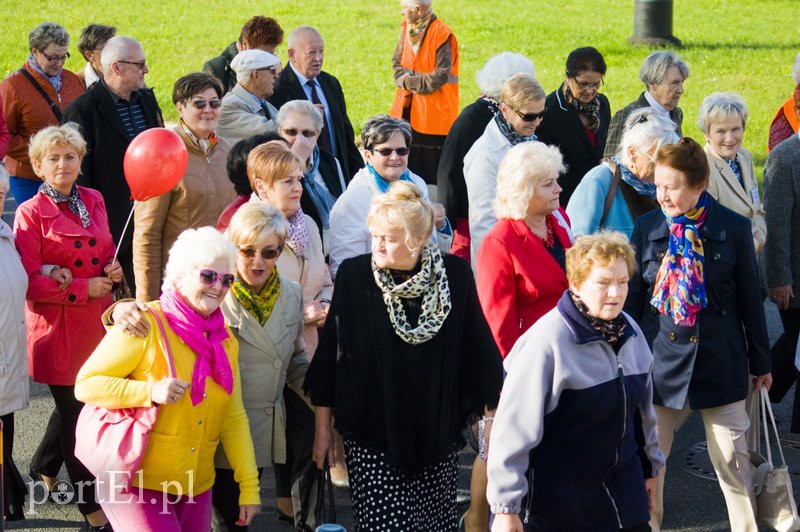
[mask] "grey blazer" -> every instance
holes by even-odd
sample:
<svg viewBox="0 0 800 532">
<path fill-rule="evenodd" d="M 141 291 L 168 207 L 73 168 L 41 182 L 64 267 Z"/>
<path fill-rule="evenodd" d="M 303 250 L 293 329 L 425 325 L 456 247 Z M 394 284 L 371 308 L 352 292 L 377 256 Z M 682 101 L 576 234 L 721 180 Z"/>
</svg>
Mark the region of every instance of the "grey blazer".
<svg viewBox="0 0 800 532">
<path fill-rule="evenodd" d="M 267 101 L 266 104 L 269 116 L 265 116 L 265 112 L 252 94 L 237 83 L 231 91 L 223 97 L 219 124 L 216 133 L 226 139 L 232 146 L 242 139 L 276 130 L 277 126 L 275 120 L 278 110 Z"/>
<path fill-rule="evenodd" d="M 789 308 L 800 308 L 800 229 L 800 153 L 800 138 L 796 134 L 777 145 L 769 154 L 764 171 L 763 190 L 768 238 L 765 246 L 766 280 L 768 288 L 788 285 L 792 285 L 795 296 L 789 303 Z"/>
<path fill-rule="evenodd" d="M 626 120 L 635 110 L 646 107 L 650 107 L 650 104 L 646 98 L 643 91 L 636 100 L 621 109 L 615 114 L 611 120 L 603 156 L 609 158 L 616 154 L 622 147 L 622 138 L 624 133 Z M 682 127 L 683 112 L 678 106 L 668 114 L 676 126 L 676 133 L 682 137 Z"/>
</svg>

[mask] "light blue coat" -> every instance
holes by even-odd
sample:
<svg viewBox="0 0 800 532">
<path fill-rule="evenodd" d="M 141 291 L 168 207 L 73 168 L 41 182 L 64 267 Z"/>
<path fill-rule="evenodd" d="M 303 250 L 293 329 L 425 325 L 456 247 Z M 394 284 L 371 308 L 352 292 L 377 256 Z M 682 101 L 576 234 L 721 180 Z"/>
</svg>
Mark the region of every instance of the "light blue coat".
<svg viewBox="0 0 800 532">
<path fill-rule="evenodd" d="M 598 230 L 607 194 L 613 178 L 611 170 L 602 163 L 589 171 L 582 179 L 569 201 L 566 211 L 572 225 L 572 230 L 575 235 L 584 235 L 592 234 Z M 634 226 L 634 221 L 620 188 L 618 187 L 605 222 L 604 229 L 620 231 L 630 239 Z"/>
</svg>

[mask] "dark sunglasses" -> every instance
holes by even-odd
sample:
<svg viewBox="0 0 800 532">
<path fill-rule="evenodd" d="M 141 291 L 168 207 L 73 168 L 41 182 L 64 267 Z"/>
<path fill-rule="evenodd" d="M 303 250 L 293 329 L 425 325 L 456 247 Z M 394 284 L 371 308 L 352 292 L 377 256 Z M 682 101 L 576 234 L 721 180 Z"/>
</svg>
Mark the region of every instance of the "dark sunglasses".
<svg viewBox="0 0 800 532">
<path fill-rule="evenodd" d="M 230 288 L 233 284 L 235 279 L 234 275 L 229 273 L 221 274 L 215 271 L 208 269 L 204 269 L 199 272 L 199 279 L 201 283 L 207 286 L 213 286 L 219 278 L 220 283 L 223 288 Z"/>
<path fill-rule="evenodd" d="M 297 128 L 283 128 L 282 131 L 288 136 L 295 137 L 300 134 L 307 138 L 312 138 L 317 135 L 318 131 L 316 130 L 310 130 L 306 129 L 302 130 L 298 130 Z"/>
<path fill-rule="evenodd" d="M 219 109 L 222 105 L 222 100 L 216 99 L 208 101 L 200 99 L 189 102 L 197 109 L 204 109 L 208 105 L 213 109 Z"/>
<path fill-rule="evenodd" d="M 512 109 L 515 114 L 522 120 L 525 122 L 533 122 L 537 120 L 541 120 L 544 118 L 546 111 L 546 107 L 542 112 L 538 113 L 532 113 L 524 114 L 515 109 Z"/>
<path fill-rule="evenodd" d="M 396 152 L 399 157 L 407 156 L 410 152 L 410 148 L 406 147 L 400 148 L 382 148 L 380 149 L 370 148 L 370 152 L 377 153 L 384 157 L 390 157 L 393 152 Z"/>
<path fill-rule="evenodd" d="M 262 258 L 266 260 L 270 260 L 274 259 L 278 257 L 283 250 L 280 248 L 264 248 L 260 250 L 249 248 L 238 248 L 240 254 L 246 258 L 251 259 L 255 257 L 258 252 Z"/>
</svg>

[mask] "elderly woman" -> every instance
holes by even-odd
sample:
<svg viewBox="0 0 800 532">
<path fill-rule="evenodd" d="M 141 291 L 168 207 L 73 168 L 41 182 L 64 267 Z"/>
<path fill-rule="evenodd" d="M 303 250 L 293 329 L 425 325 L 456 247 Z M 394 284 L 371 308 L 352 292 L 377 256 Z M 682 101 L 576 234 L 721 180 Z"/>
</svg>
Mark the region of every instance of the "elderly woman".
<svg viewBox="0 0 800 532">
<path fill-rule="evenodd" d="M 539 83 L 529 74 L 515 74 L 504 83 L 500 96 L 500 101 L 493 120 L 488 123 L 482 136 L 477 140 L 464 158 L 464 171 L 469 207 L 469 225 L 471 238 L 472 262 L 474 269 L 478 250 L 484 237 L 494 225 L 496 221 L 491 205 L 496 195 L 496 177 L 499 164 L 505 154 L 514 146 L 522 142 L 537 140 L 535 130 L 542 120 L 545 112 L 545 103 L 546 93 Z"/>
<path fill-rule="evenodd" d="M 385 115 L 376 115 L 365 122 L 361 135 L 366 166 L 354 176 L 347 189 L 339 198 L 331 212 L 331 233 L 330 262 L 331 272 L 335 275 L 339 266 L 345 259 L 371 252 L 371 236 L 366 221 L 373 197 L 386 192 L 393 182 L 402 181 L 413 183 L 422 190 L 423 199 L 429 203 L 427 187 L 423 179 L 409 170 L 408 165 L 412 132 L 411 128 L 406 121 Z M 440 204 L 432 204 L 436 216 L 435 225 L 432 229 L 433 238 L 442 251 L 448 251 L 452 241 L 452 231 Z"/>
<path fill-rule="evenodd" d="M 101 63 L 101 54 L 106 42 L 116 35 L 116 27 L 99 24 L 90 24 L 83 29 L 78 42 L 78 49 L 81 55 L 86 61 L 84 69 L 77 73 L 78 77 L 82 80 L 87 89 L 102 78 L 103 74 L 103 69 Z"/>
<path fill-rule="evenodd" d="M 113 492 L 101 503 L 115 530 L 161 531 L 166 530 L 184 531 L 209 530 L 211 526 L 211 491 L 215 478 L 213 458 L 220 441 L 235 472 L 240 492 L 238 499 L 238 524 L 248 526 L 261 507 L 257 472 L 248 420 L 242 401 L 237 340 L 225 325 L 220 305 L 235 280 L 236 249 L 216 229 L 206 227 L 183 232 L 172 246 L 166 267 L 163 292 L 159 300 L 147 304 L 148 335 L 144 338 L 123 334 L 123 327 L 113 327 L 81 368 L 75 388 L 75 396 L 86 403 L 111 409 L 161 406 L 138 473 L 132 482 L 136 488 L 124 493 Z M 172 377 L 165 356 L 172 358 L 176 374 Z M 168 353 L 162 351 L 162 344 L 168 345 Z"/>
<path fill-rule="evenodd" d="M 24 320 L 20 319 L 24 314 L 25 298 L 28 282 L 27 276 L 14 245 L 14 238 L 10 227 L 0 218 L 0 278 L 4 279 L 4 289 L 0 291 L 0 364 L 4 369 L 0 377 L 0 419 L 3 429 L 3 472 L 2 481 L 4 487 L 1 518 L 9 521 L 25 519 L 23 511 L 26 486 L 13 460 L 14 426 L 14 412 L 29 406 L 29 391 L 27 357 Z M 0 165 L 0 207 L 4 203 L 9 187 L 8 175 Z"/>
<path fill-rule="evenodd" d="M 523 73 L 535 76 L 535 69 L 532 61 L 523 55 L 511 52 L 504 52 L 490 58 L 476 75 L 476 80 L 481 91 L 480 97 L 463 109 L 451 127 L 443 146 L 437 176 L 437 197 L 443 204 L 447 217 L 454 225 L 452 246 L 450 252 L 468 261 L 471 261 L 467 192 L 464 174 L 464 158 L 472 146 L 484 132 L 486 126 L 492 119 L 498 107 L 501 89 L 506 80 L 514 74 Z"/>
<path fill-rule="evenodd" d="M 183 230 L 205 226 L 214 226 L 223 210 L 235 199 L 236 193 L 226 173 L 226 162 L 230 145 L 214 133 L 219 121 L 222 92 L 222 84 L 212 74 L 197 72 L 180 77 L 174 84 L 172 98 L 181 119 L 174 131 L 183 139 L 189 154 L 188 166 L 180 182 L 170 192 L 136 204 L 133 243 L 133 260 L 138 302 L 153 301 L 159 297 L 162 276 L 170 248 Z"/>
<path fill-rule="evenodd" d="M 604 150 L 610 119 L 610 106 L 607 97 L 599 93 L 606 71 L 606 64 L 600 52 L 592 47 L 584 47 L 573 50 L 568 56 L 566 62 L 566 79 L 558 89 L 549 94 L 545 102 L 546 109 L 544 119 L 537 132 L 540 141 L 558 147 L 563 156 L 566 170 L 559 180 L 563 189 L 561 196 L 561 203 L 566 206 L 574 191 L 586 173 L 600 162 Z"/>
<path fill-rule="evenodd" d="M 798 109 L 795 104 L 796 99 L 794 95 L 800 90 L 800 52 L 795 57 L 792 70 L 792 75 L 795 86 L 793 92 L 782 105 L 778 108 L 769 128 L 768 147 L 768 151 L 770 151 L 781 142 L 795 134 L 800 128 L 800 116 L 798 113 Z"/>
<path fill-rule="evenodd" d="M 286 219 L 276 207 L 264 202 L 254 202 L 243 206 L 232 219 L 226 234 L 238 251 L 236 262 L 236 280 L 222 305 L 223 315 L 239 344 L 239 366 L 242 371 L 242 395 L 255 450 L 259 477 L 268 463 L 286 463 L 286 409 L 283 398 L 284 384 L 303 397 L 301 387 L 309 361 L 303 340 L 302 298 L 301 286 L 279 274 L 276 263 L 285 244 L 288 227 Z M 239 489 L 226 454 L 219 449 L 216 456 L 216 477 L 213 494 L 218 530 L 247 530 L 236 525 Z M 307 524 L 313 526 L 313 514 Z"/>
<path fill-rule="evenodd" d="M 282 105 L 276 119 L 279 134 L 291 145 L 292 151 L 305 161 L 304 177 L 302 181 L 303 191 L 301 198 L 301 206 L 304 213 L 308 214 L 322 231 L 323 243 L 327 244 L 330 225 L 330 212 L 336 200 L 346 188 L 346 181 L 338 160 L 329 152 L 318 145 L 317 141 L 323 129 L 324 123 L 322 115 L 316 106 L 308 100 L 292 100 Z"/>
<path fill-rule="evenodd" d="M 435 184 L 443 144 L 451 126 L 459 112 L 459 61 L 458 43 L 454 34 L 432 11 L 432 0 L 400 0 L 403 19 L 401 34 L 392 59 L 396 89 L 395 99 L 390 112 L 391 116 L 404 119 L 409 122 L 414 133 L 410 148 L 409 166 L 429 184 Z"/>
<path fill-rule="evenodd" d="M 601 229 L 607 229 L 621 232 L 628 237 L 632 234 L 635 220 L 640 216 L 657 208 L 656 188 L 653 182 L 654 161 L 660 147 L 677 142 L 679 138 L 675 132 L 675 125 L 647 107 L 636 111 L 629 116 L 622 142 L 620 153 L 589 171 L 579 184 L 568 203 L 566 211 L 570 218 L 575 234 L 591 234 Z"/>
<path fill-rule="evenodd" d="M 31 135 L 48 126 L 59 124 L 62 120 L 62 114 L 69 104 L 84 92 L 84 86 L 77 76 L 63 68 L 68 57 L 69 34 L 62 26 L 51 22 L 45 22 L 33 29 L 29 35 L 29 45 L 30 53 L 24 66 L 0 83 L 0 97 L 11 141 L 5 160 L 10 177 L 11 192 L 19 205 L 37 194 L 41 181 L 34 171 L 28 153 Z"/>
<path fill-rule="evenodd" d="M 749 112 L 742 98 L 738 94 L 717 92 L 705 97 L 698 111 L 698 125 L 706 140 L 705 151 L 708 158 L 710 173 L 707 192 L 722 205 L 751 220 L 753 238 L 756 254 L 760 253 L 766 240 L 766 222 L 751 154 L 742 145 L 743 137 Z"/>
<path fill-rule="evenodd" d="M 749 424 L 745 401 L 750 385 L 749 375 L 754 375 L 754 391 L 771 386 L 769 347 L 750 224 L 748 220 L 721 205 L 707 193 L 709 167 L 706 152 L 691 138 L 683 138 L 678 143 L 662 147 L 658 152 L 654 178 L 660 208 L 637 219 L 631 241 L 635 248 L 638 271 L 631 278 L 626 310 L 640 324 L 654 356 L 653 376 L 658 438 L 662 452 L 669 457 L 674 434 L 694 410 L 699 410 L 704 422 L 709 454 L 727 504 L 730 525 L 733 530 L 756 530 L 752 471 L 745 434 Z M 656 531 L 660 528 L 663 516 L 663 474 L 658 482 L 651 524 Z"/>
<path fill-rule="evenodd" d="M 305 385 L 317 410 L 314 459 L 320 469 L 341 459 L 333 454 L 331 418 L 335 412 L 337 429 L 342 433 L 351 486 L 356 530 L 453 530 L 456 526 L 457 453 L 463 444 L 461 432 L 469 422 L 495 407 L 502 379 L 500 357 L 480 308 L 471 270 L 463 260 L 442 254 L 431 240 L 434 223 L 433 209 L 417 185 L 398 181 L 372 200 L 367 222 L 372 239 L 372 253 L 344 261 L 339 271 L 328 323 L 319 347 L 310 366 Z"/>
<path fill-rule="evenodd" d="M 649 507 L 656 476 L 665 462 L 656 438 L 651 371 L 654 360 L 638 324 L 622 312 L 630 277 L 635 270 L 634 252 L 624 235 L 614 232 L 579 237 L 566 254 L 566 267 L 569 289 L 563 293 L 556 306 L 524 333 L 505 361 L 506 379 L 492 429 L 488 463 L 488 498 L 495 516 L 492 532 L 523 531 L 519 513 L 524 512 L 525 530 L 648 530 Z M 643 442 L 637 439 L 638 428 L 642 428 Z"/>
<path fill-rule="evenodd" d="M 17 248 L 28 278 L 27 304 L 25 313 L 30 373 L 34 380 L 48 385 L 55 402 L 55 409 L 42 440 L 32 460 L 31 471 L 35 480 L 44 480 L 49 489 L 55 482 L 63 458 L 72 484 L 82 481 L 93 487 L 93 476 L 74 456 L 76 422 L 83 404 L 74 396 L 75 379 L 80 367 L 104 336 L 100 316 L 110 304 L 112 285 L 122 280 L 122 270 L 118 263 L 112 263 L 115 248 L 109 230 L 105 205 L 99 192 L 75 184 L 87 146 L 74 124 L 47 127 L 32 137 L 29 154 L 34 171 L 44 181 L 35 197 L 19 206 L 16 212 L 14 227 Z M 90 526 L 101 527 L 106 524 L 106 519 L 95 500 L 95 489 L 84 489 L 83 500 L 77 505 Z"/>
</svg>

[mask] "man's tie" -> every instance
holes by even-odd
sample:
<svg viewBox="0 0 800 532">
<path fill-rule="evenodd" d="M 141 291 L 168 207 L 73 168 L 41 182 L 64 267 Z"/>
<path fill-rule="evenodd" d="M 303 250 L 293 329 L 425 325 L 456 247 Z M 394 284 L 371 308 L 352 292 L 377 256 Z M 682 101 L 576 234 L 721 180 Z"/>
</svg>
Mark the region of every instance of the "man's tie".
<svg viewBox="0 0 800 532">
<path fill-rule="evenodd" d="M 330 138 L 331 130 L 326 114 L 323 110 L 322 113 L 324 124 L 324 128 L 318 139 L 320 146 L 335 156 L 332 149 Z M 313 104 L 321 104 L 316 87 L 316 84 L 314 80 L 307 80 L 306 85 L 311 89 L 311 100 Z"/>
</svg>

